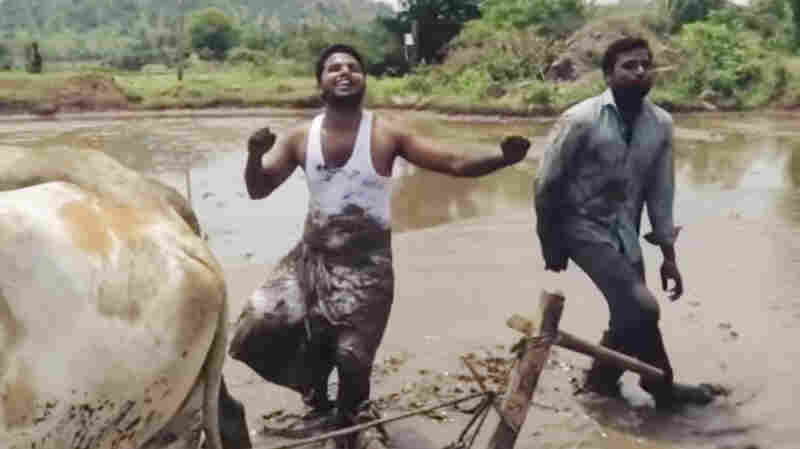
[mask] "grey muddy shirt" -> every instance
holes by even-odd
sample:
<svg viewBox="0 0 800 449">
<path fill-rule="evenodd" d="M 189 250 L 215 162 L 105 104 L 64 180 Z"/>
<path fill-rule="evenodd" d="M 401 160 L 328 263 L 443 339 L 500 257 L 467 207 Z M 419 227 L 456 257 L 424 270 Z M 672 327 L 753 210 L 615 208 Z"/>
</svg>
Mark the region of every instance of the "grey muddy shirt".
<svg viewBox="0 0 800 449">
<path fill-rule="evenodd" d="M 631 262 L 639 262 L 642 256 L 638 239 L 643 205 L 647 205 L 648 215 L 653 231 L 644 237 L 655 245 L 674 244 L 678 231 L 673 222 L 674 182 L 673 127 L 672 117 L 666 112 L 645 98 L 643 108 L 632 127 L 627 127 L 619 113 L 611 90 L 607 89 L 603 94 L 588 99 L 570 108 L 561 116 L 548 137 L 548 146 L 535 183 L 535 207 L 537 215 L 537 228 L 547 266 L 551 267 L 566 262 L 565 239 L 582 242 L 609 244 L 626 255 Z"/>
</svg>

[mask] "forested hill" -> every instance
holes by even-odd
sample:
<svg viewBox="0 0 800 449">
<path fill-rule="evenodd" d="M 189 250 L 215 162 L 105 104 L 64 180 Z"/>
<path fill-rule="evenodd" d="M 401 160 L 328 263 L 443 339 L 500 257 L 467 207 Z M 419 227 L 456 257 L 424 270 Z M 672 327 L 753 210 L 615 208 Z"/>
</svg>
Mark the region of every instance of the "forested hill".
<svg viewBox="0 0 800 449">
<path fill-rule="evenodd" d="M 103 28 L 112 28 L 120 30 L 130 30 L 142 23 L 172 22 L 177 13 L 178 0 L 0 0 L 0 33 L 8 36 L 20 31 L 38 35 L 65 32 L 85 32 Z M 335 26 L 352 25 L 369 22 L 378 15 L 393 15 L 392 11 L 386 4 L 371 0 L 184 0 L 184 9 L 188 13 L 201 8 L 214 7 L 221 9 L 240 23 L 254 23 L 274 28 L 301 23 L 329 24 Z"/>
</svg>

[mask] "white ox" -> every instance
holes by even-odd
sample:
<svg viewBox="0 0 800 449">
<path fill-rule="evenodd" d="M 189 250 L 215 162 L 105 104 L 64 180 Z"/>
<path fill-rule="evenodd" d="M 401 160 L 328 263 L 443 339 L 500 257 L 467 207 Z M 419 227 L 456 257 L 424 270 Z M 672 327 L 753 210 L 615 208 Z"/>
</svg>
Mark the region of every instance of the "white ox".
<svg viewBox="0 0 800 449">
<path fill-rule="evenodd" d="M 190 398 L 202 398 L 203 425 L 209 449 L 222 449 L 218 420 L 218 399 L 226 342 L 226 293 L 222 270 L 197 232 L 197 219 L 177 192 L 128 169 L 100 152 L 61 149 L 35 150 L 0 146 L 0 446 L 4 449 L 128 449 L 157 446 L 158 434 L 191 403 Z"/>
</svg>

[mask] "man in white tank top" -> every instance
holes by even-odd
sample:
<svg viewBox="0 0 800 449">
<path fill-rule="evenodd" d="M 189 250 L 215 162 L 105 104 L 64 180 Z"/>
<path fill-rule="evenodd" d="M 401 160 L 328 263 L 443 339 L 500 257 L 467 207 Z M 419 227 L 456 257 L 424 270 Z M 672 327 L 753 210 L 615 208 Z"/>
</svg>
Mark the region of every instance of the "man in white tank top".
<svg viewBox="0 0 800 449">
<path fill-rule="evenodd" d="M 311 122 L 296 127 L 278 141 L 268 128 L 256 132 L 248 142 L 249 157 L 245 171 L 245 179 L 251 199 L 263 199 L 280 185 L 300 166 L 305 172 L 310 192 L 309 208 L 303 238 L 254 293 L 239 318 L 230 351 L 232 357 L 245 363 L 268 381 L 297 390 L 315 411 L 326 413 L 336 408 L 336 424 L 342 426 L 353 424 L 358 407 L 369 399 L 372 364 L 388 320 L 393 296 L 390 201 L 392 166 L 398 156 L 420 167 L 453 176 L 479 177 L 521 161 L 529 148 L 529 140 L 517 136 L 505 138 L 497 155 L 467 157 L 440 151 L 432 143 L 390 123 L 362 107 L 366 81 L 361 58 L 355 49 L 343 45 L 334 45 L 325 50 L 319 58 L 316 74 L 326 109 Z M 328 377 L 335 366 L 339 376 L 338 395 L 334 404 L 328 397 Z"/>
</svg>

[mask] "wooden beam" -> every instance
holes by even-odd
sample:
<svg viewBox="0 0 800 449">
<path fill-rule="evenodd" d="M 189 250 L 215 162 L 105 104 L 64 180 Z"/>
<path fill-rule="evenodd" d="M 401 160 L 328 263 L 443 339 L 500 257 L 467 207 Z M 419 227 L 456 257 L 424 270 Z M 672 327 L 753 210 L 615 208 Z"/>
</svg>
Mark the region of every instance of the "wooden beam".
<svg viewBox="0 0 800 449">
<path fill-rule="evenodd" d="M 593 343 L 587 341 L 560 329 L 556 338 L 554 344 L 567 349 L 592 357 L 620 368 L 634 372 L 644 377 L 655 380 L 663 380 L 665 376 L 664 371 L 632 357 Z M 537 320 L 523 317 L 515 313 L 507 322 L 507 326 L 524 334 L 529 335 L 532 329 L 537 328 Z"/>
<path fill-rule="evenodd" d="M 543 291 L 540 298 L 539 319 L 540 326 L 536 329 L 531 328 L 527 334 L 531 339 L 526 342 L 521 357 L 512 370 L 508 390 L 501 405 L 502 415 L 505 419 L 501 419 L 488 445 L 488 449 L 512 449 L 527 416 L 540 375 L 548 359 L 551 345 L 558 335 L 558 328 L 563 309 L 564 299 L 562 294 Z"/>
</svg>

